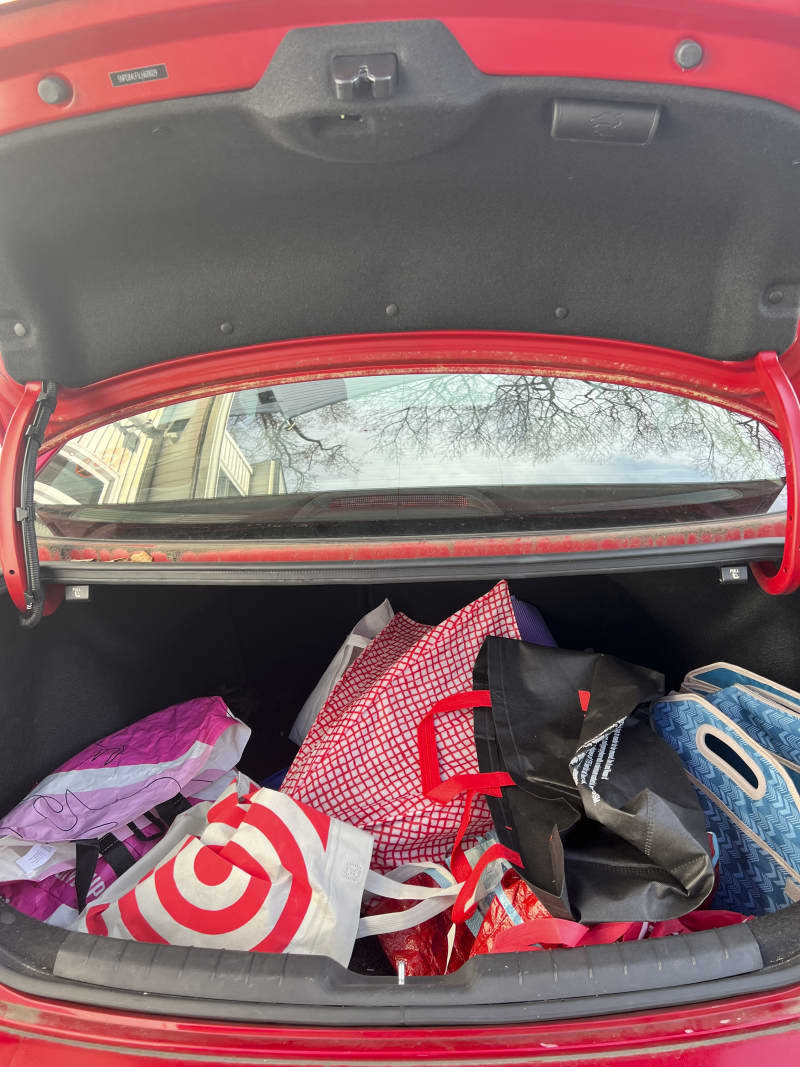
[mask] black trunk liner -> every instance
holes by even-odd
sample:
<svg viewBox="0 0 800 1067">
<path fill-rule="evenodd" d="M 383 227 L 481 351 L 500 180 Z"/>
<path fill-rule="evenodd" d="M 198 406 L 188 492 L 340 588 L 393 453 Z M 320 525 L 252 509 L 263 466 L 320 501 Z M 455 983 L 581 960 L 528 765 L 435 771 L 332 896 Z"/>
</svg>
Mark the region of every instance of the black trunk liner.
<svg viewBox="0 0 800 1067">
<path fill-rule="evenodd" d="M 0 904 L 0 981 L 28 992 L 141 1011 L 296 1022 L 298 1005 L 313 1009 L 315 1023 L 357 1024 L 528 1021 L 625 1011 L 738 994 L 800 981 L 800 906 L 736 927 L 662 940 L 575 950 L 478 957 L 447 978 L 409 979 L 401 989 L 380 959 L 374 943 L 359 946 L 358 974 L 321 959 L 185 949 L 93 938 L 44 926 Z M 438 621 L 488 589 L 485 581 L 356 586 L 272 587 L 96 587 L 88 604 L 66 604 L 33 633 L 21 631 L 9 601 L 0 601 L 0 667 L 3 673 L 3 808 L 7 808 L 53 767 L 94 739 L 171 703 L 219 691 L 254 727 L 244 768 L 258 779 L 286 764 L 294 751 L 286 738 L 299 707 L 355 620 L 388 596 L 395 608 L 429 624 Z M 519 580 L 511 584 L 515 594 L 539 605 L 561 646 L 598 649 L 663 671 L 672 686 L 693 666 L 725 658 L 800 689 L 800 665 L 795 656 L 798 597 L 768 598 L 754 584 L 722 586 L 714 568 L 696 570 Z"/>
</svg>

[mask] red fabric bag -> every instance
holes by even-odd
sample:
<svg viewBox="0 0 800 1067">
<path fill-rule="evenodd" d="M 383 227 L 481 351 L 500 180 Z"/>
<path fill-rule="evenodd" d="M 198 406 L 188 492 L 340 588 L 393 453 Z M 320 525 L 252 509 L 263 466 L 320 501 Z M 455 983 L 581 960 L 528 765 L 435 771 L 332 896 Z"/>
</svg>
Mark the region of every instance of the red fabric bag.
<svg viewBox="0 0 800 1067">
<path fill-rule="evenodd" d="M 467 847 L 491 827 L 491 815 L 482 796 L 472 807 L 467 823 L 462 827 L 463 799 L 441 805 L 423 796 L 417 745 L 417 728 L 434 703 L 444 697 L 470 688 L 474 661 L 486 636 L 521 637 L 506 581 L 433 628 L 397 614 L 347 670 L 320 711 L 281 788 L 284 793 L 332 816 L 371 832 L 375 841 L 373 867 L 386 871 L 410 862 L 442 862 L 448 860 L 459 835 Z M 455 715 L 438 736 L 438 763 L 443 777 L 479 771 L 471 717 Z"/>
<path fill-rule="evenodd" d="M 475 955 L 554 948 L 575 947 L 677 935 L 745 922 L 747 917 L 738 913 L 701 909 L 678 919 L 652 923 L 640 922 L 602 923 L 589 926 L 569 921 L 555 920 L 523 877 L 514 869 L 498 870 L 491 863 L 492 857 L 503 856 L 495 834 L 491 833 L 473 848 L 459 856 L 460 865 L 469 870 L 469 876 L 452 907 L 428 921 L 400 931 L 380 935 L 379 939 L 385 954 L 396 970 L 402 960 L 407 976 L 431 976 L 454 972 Z M 365 914 L 376 915 L 407 908 L 411 905 L 372 897 L 367 901 Z M 427 886 L 448 884 L 439 873 L 432 870 L 409 880 L 413 884 Z M 479 872 L 486 881 L 473 908 L 468 899 Z M 709 835 L 711 851 L 716 863 L 718 848 L 714 835 Z"/>
<path fill-rule="evenodd" d="M 379 935 L 380 944 L 396 971 L 403 961 L 407 977 L 452 974 L 474 954 L 492 951 L 491 940 L 495 933 L 513 924 L 550 915 L 517 872 L 486 862 L 482 857 L 497 849 L 496 835 L 492 833 L 463 855 L 464 860 L 472 869 L 469 887 L 462 885 L 453 906 L 428 921 L 403 930 Z M 374 897 L 366 901 L 364 914 L 372 916 L 405 909 L 410 905 Z M 409 879 L 409 884 L 424 886 L 444 886 L 450 884 L 443 868 L 437 871 L 432 869 Z M 476 870 L 481 872 L 473 908 L 470 901 Z"/>
<path fill-rule="evenodd" d="M 379 935 L 379 941 L 384 953 L 397 972 L 401 961 L 405 966 L 406 977 L 443 975 L 457 970 L 470 956 L 475 938 L 467 923 L 457 924 L 453 930 L 452 912 L 451 908 L 425 922 L 404 930 Z M 414 902 L 400 902 L 374 897 L 365 906 L 364 915 L 373 916 L 408 909 Z M 409 880 L 410 885 L 433 887 L 439 883 L 428 874 L 420 874 Z"/>
</svg>

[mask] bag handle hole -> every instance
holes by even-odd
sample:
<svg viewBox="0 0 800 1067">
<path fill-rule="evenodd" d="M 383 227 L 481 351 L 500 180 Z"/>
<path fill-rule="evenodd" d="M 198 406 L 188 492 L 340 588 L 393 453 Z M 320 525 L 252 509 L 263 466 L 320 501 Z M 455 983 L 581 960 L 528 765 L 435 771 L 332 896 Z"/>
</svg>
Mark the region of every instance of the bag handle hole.
<svg viewBox="0 0 800 1067">
<path fill-rule="evenodd" d="M 753 799 L 761 799 L 766 791 L 766 781 L 761 770 L 744 749 L 722 733 L 710 726 L 706 725 L 698 729 L 696 739 L 699 748 L 709 761 L 722 771 L 749 796 Z"/>
</svg>

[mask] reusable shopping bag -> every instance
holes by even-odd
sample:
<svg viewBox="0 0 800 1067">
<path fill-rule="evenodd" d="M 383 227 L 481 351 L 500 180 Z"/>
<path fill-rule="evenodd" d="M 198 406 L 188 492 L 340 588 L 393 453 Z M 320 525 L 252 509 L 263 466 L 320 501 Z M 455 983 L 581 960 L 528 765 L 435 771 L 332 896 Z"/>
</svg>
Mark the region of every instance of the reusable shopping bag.
<svg viewBox="0 0 800 1067">
<path fill-rule="evenodd" d="M 577 947 L 586 945 L 669 936 L 744 922 L 748 916 L 726 911 L 693 912 L 681 918 L 654 923 L 631 922 L 601 923 L 591 927 L 566 920 L 554 920 L 521 874 L 501 858 L 490 865 L 497 869 L 487 882 L 485 896 L 479 893 L 474 913 L 458 922 L 452 921 L 459 904 L 418 926 L 379 936 L 381 947 L 396 971 L 404 965 L 406 977 L 451 974 L 474 956 L 547 947 Z M 498 844 L 496 833 L 491 832 L 465 854 L 471 866 L 478 865 L 482 854 Z M 413 879 L 417 885 L 447 885 L 439 870 L 429 870 Z M 407 905 L 376 899 L 369 906 L 369 914 L 376 914 Z M 713 835 L 709 835 L 713 856 L 719 855 Z"/>
<path fill-rule="evenodd" d="M 397 971 L 404 965 L 406 977 L 441 975 L 454 972 L 478 951 L 488 951 L 484 930 L 490 915 L 496 929 L 504 925 L 499 914 L 505 915 L 505 922 L 522 922 L 533 917 L 547 917 L 549 913 L 537 900 L 522 878 L 503 859 L 486 865 L 481 887 L 472 895 L 475 907 L 471 915 L 459 914 L 457 901 L 445 911 L 421 924 L 380 935 L 379 940 L 384 953 Z M 413 878 L 414 885 L 445 886 L 454 883 L 454 876 L 440 866 L 431 866 Z M 472 869 L 479 864 L 481 855 L 498 844 L 495 832 L 490 832 L 464 854 Z M 381 915 L 397 909 L 405 909 L 408 904 L 375 897 L 367 902 L 364 914 Z M 454 918 L 454 910 L 458 916 L 458 922 Z"/>
<path fill-rule="evenodd" d="M 797 766 L 774 752 L 796 754 L 800 722 L 796 713 L 752 686 L 744 687 L 736 683 L 719 690 L 708 689 L 705 696 L 694 692 L 672 694 L 654 704 L 651 711 L 652 727 L 676 750 L 687 770 L 710 828 L 718 837 L 720 854 L 718 882 L 713 899 L 714 906 L 758 915 L 773 912 L 800 900 L 800 797 L 796 783 Z"/>
<path fill-rule="evenodd" d="M 0 895 L 24 913 L 56 925 L 67 926 L 84 905 L 150 849 L 178 813 L 197 801 L 217 798 L 230 781 L 251 730 L 230 712 L 220 697 L 196 699 L 157 712 L 89 746 L 51 773 L 0 822 Z"/>
<path fill-rule="evenodd" d="M 521 640 L 528 643 L 551 647 L 556 647 L 556 643 L 545 620 L 537 607 L 512 595 L 511 601 Z"/>
<path fill-rule="evenodd" d="M 651 729 L 642 709 L 663 691 L 663 680 L 659 674 L 603 654 L 562 650 L 489 637 L 475 663 L 475 689 L 438 702 L 420 724 L 419 750 L 425 796 L 444 805 L 465 794 L 464 821 L 474 796 L 487 795 L 500 845 L 483 855 L 484 863 L 501 856 L 515 864 L 551 916 L 591 923 L 665 920 L 683 915 L 700 905 L 713 889 L 714 877 L 703 813 L 679 759 Z M 464 720 L 471 709 L 481 773 L 463 773 L 449 779 L 438 761 L 438 747 L 445 730 L 437 720 Z M 468 879 L 456 840 L 451 868 L 459 879 Z"/>
<path fill-rule="evenodd" d="M 443 887 L 417 887 L 406 882 L 420 871 L 417 865 L 406 866 L 386 877 L 370 870 L 373 839 L 364 831 L 327 816 L 279 792 L 257 787 L 241 797 L 234 782 L 214 805 L 181 814 L 160 846 L 131 869 L 79 918 L 74 928 L 100 936 L 111 936 L 152 943 L 264 952 L 326 955 L 346 967 L 356 938 L 395 930 L 424 921 L 450 906 L 462 888 L 452 880 Z M 406 912 L 359 918 L 364 892 L 418 902 Z"/>
<path fill-rule="evenodd" d="M 771 680 L 743 668 L 724 662 L 719 662 L 692 670 L 685 677 L 682 687 L 682 691 L 694 691 L 702 694 L 713 693 L 737 684 L 747 687 L 766 695 L 794 710 L 800 712 L 800 694 Z"/>
<path fill-rule="evenodd" d="M 398 613 L 348 669 L 325 704 L 294 761 L 281 788 L 287 795 L 369 832 L 375 839 L 373 865 L 383 872 L 409 862 L 440 863 L 449 857 L 459 832 L 469 846 L 491 827 L 491 816 L 483 798 L 473 806 L 469 827 L 462 828 L 463 803 L 439 804 L 423 796 L 417 752 L 417 727 L 435 700 L 470 686 L 474 660 L 486 636 L 493 634 L 519 639 L 520 634 L 507 584 L 503 582 L 435 627 L 415 622 Z M 440 740 L 439 758 L 445 774 L 477 772 L 478 764 L 471 722 L 456 719 Z"/>
<path fill-rule="evenodd" d="M 394 612 L 387 598 L 377 607 L 364 616 L 354 627 L 329 665 L 300 711 L 289 735 L 290 740 L 300 746 L 307 735 L 322 707 L 345 672 L 361 653 L 394 617 Z M 521 638 L 532 643 L 554 646 L 555 642 L 543 617 L 535 606 L 512 596 L 511 601 Z"/>
<path fill-rule="evenodd" d="M 796 787 L 800 788 L 800 694 L 751 672 L 727 663 L 718 663 L 690 672 L 684 680 L 682 690 L 703 695 L 779 761 Z"/>
</svg>

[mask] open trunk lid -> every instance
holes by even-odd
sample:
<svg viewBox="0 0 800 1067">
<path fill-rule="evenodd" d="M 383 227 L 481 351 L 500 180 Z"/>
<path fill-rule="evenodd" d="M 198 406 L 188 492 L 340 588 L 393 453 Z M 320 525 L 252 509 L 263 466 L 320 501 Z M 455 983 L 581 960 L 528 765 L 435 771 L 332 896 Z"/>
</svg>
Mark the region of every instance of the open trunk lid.
<svg viewBox="0 0 800 1067">
<path fill-rule="evenodd" d="M 433 20 L 293 28 L 284 34 L 252 84 L 234 91 L 183 96 L 181 71 L 165 39 L 141 52 L 154 60 L 127 73 L 107 70 L 118 107 L 72 118 L 72 112 L 92 110 L 92 83 L 29 67 L 30 97 L 69 94 L 67 99 L 40 105 L 39 123 L 0 138 L 0 351 L 13 381 L 50 380 L 72 389 L 191 354 L 299 337 L 441 330 L 506 331 L 613 339 L 733 361 L 792 346 L 800 307 L 800 214 L 796 209 L 800 151 L 800 115 L 785 104 L 761 99 L 756 78 L 750 95 L 697 87 L 722 76 L 713 53 L 689 70 L 667 55 L 671 84 L 625 81 L 626 63 L 619 62 L 617 80 L 545 75 L 536 48 L 524 74 L 484 73 L 446 24 Z M 2 13 L 9 57 L 22 67 L 22 36 L 48 24 L 48 6 Z M 171 98 L 138 105 L 149 83 Z M 18 87 L 0 80 L 0 95 Z"/>
<path fill-rule="evenodd" d="M 24 442 L 42 381 L 58 387 L 58 405 L 41 438 L 60 444 L 76 430 L 199 388 L 217 392 L 227 378 L 238 383 L 408 370 L 554 367 L 569 376 L 592 375 L 708 399 L 769 422 L 791 453 L 800 442 L 800 409 L 791 382 L 800 371 L 800 348 L 795 343 L 800 305 L 800 214 L 795 210 L 800 151 L 800 103 L 792 76 L 800 50 L 800 21 L 788 0 L 757 6 L 695 3 L 684 33 L 669 11 L 652 12 L 643 26 L 639 4 L 622 3 L 589 19 L 580 4 L 553 18 L 541 5 L 476 7 L 460 14 L 364 23 L 343 3 L 339 25 L 327 25 L 328 9 L 288 25 L 270 5 L 226 4 L 224 20 L 207 0 L 154 0 L 145 8 L 127 1 L 110 12 L 71 3 L 7 5 L 0 15 L 5 33 L 0 99 L 0 418 L 7 440 L 0 478 L 0 559 L 11 596 L 22 610 L 24 555 L 16 519 Z M 786 567 L 763 577 L 774 592 L 800 583 L 794 517 L 800 507 L 790 454 Z"/>
</svg>

